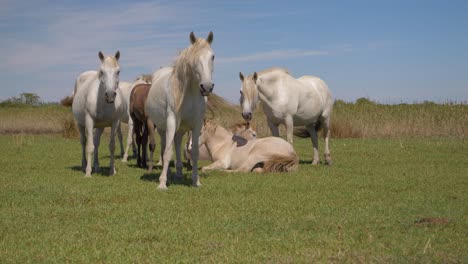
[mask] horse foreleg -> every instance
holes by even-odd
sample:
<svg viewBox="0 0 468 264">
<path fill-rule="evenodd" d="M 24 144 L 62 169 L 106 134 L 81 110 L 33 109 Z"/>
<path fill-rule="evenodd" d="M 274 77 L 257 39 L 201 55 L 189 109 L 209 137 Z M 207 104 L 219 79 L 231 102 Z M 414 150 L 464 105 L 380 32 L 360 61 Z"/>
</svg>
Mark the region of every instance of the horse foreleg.
<svg viewBox="0 0 468 264">
<path fill-rule="evenodd" d="M 191 131 L 187 132 L 187 143 L 185 145 L 184 150 L 185 158 L 187 162 L 187 170 L 192 170 L 191 157 L 191 148 L 192 150 L 191 141 Z"/>
<path fill-rule="evenodd" d="M 115 149 L 115 137 L 116 131 L 119 125 L 120 121 L 118 120 L 116 121 L 114 121 L 111 128 L 111 134 L 109 146 L 110 156 L 110 166 L 109 164 L 110 171 L 109 175 L 114 175 L 116 174 L 115 163 L 115 159 L 114 155 Z"/>
<path fill-rule="evenodd" d="M 200 120 L 192 129 L 192 150 L 191 154 L 192 164 L 192 186 L 198 187 L 202 185 L 201 184 L 199 180 L 198 171 L 199 148 L 199 139 L 202 123 Z"/>
<path fill-rule="evenodd" d="M 316 128 L 315 130 L 315 125 L 309 125 L 305 127 L 311 136 L 311 138 L 313 146 L 314 155 L 312 165 L 317 165 L 319 162 L 318 142 L 318 138 Z"/>
<path fill-rule="evenodd" d="M 165 149 L 166 143 L 165 136 L 165 132 L 160 132 L 162 131 L 157 130 L 159 135 L 160 135 L 160 144 L 161 144 L 160 148 L 160 152 L 159 159 L 157 165 L 162 167 L 163 163 L 163 157 Z"/>
<path fill-rule="evenodd" d="M 91 177 L 92 169 L 91 164 L 92 156 L 94 151 L 93 132 L 94 123 L 93 119 L 89 116 L 87 115 L 85 118 L 86 141 L 86 149 L 87 159 L 86 172 L 85 177 Z"/>
<path fill-rule="evenodd" d="M 167 188 L 167 182 L 169 171 L 169 164 L 172 157 L 172 147 L 174 139 L 176 127 L 176 122 L 175 117 L 171 115 L 167 118 L 166 122 L 165 141 L 165 148 L 163 156 L 163 168 L 159 179 L 160 185 L 159 183 L 158 189 L 162 190 L 166 190 Z"/>
<path fill-rule="evenodd" d="M 209 165 L 202 167 L 202 172 L 207 172 L 211 170 L 226 170 L 226 168 L 224 164 L 221 160 L 218 160 Z"/>
<path fill-rule="evenodd" d="M 268 116 L 267 118 L 267 122 L 271 132 L 273 136 L 278 137 L 279 137 L 279 129 L 278 125 L 273 124 L 273 122 L 272 121 L 268 119 Z"/>
<path fill-rule="evenodd" d="M 287 136 L 287 140 L 292 146 L 293 142 L 293 131 L 294 127 L 293 124 L 293 120 L 292 116 L 287 116 L 285 120 L 286 132 Z"/>
<path fill-rule="evenodd" d="M 176 133 L 174 140 L 176 155 L 176 175 L 177 180 L 181 180 L 183 178 L 183 174 L 182 171 L 183 165 L 181 155 L 181 146 L 183 134 L 181 133 Z"/>
<path fill-rule="evenodd" d="M 85 172 L 86 167 L 87 163 L 86 158 L 86 131 L 85 126 L 79 124 L 78 126 L 80 134 L 80 141 L 82 148 L 82 161 L 81 168 L 82 166 L 82 171 Z"/>
<path fill-rule="evenodd" d="M 149 142 L 149 147 L 150 153 L 148 171 L 151 172 L 152 172 L 153 166 L 153 157 L 156 145 L 155 140 L 155 127 L 153 123 L 150 118 L 147 119 L 147 123 Z"/>
<path fill-rule="evenodd" d="M 93 166 L 94 172 L 98 172 L 100 171 L 99 156 L 98 152 L 99 152 L 100 139 L 102 134 L 104 130 L 104 128 L 97 128 L 95 129 L 94 140 L 94 148 L 95 146 L 94 155 L 94 164 Z"/>
<path fill-rule="evenodd" d="M 329 122 L 330 124 L 329 117 L 324 123 L 323 121 L 324 126 L 323 127 L 323 133 L 325 144 L 324 148 L 325 148 L 324 152 L 325 156 L 325 163 L 328 165 L 332 165 L 333 162 L 332 161 L 330 152 L 329 147 L 329 139 L 330 135 Z"/>
<path fill-rule="evenodd" d="M 129 118 L 128 123 L 128 129 L 126 145 L 123 157 L 122 162 L 127 162 L 128 160 L 128 152 L 131 144 L 132 146 L 133 144 L 133 122 L 131 118 Z"/>
<path fill-rule="evenodd" d="M 121 155 L 122 158 L 124 155 L 123 138 L 122 134 L 121 123 L 119 122 L 117 129 L 117 134 L 120 145 Z"/>
</svg>

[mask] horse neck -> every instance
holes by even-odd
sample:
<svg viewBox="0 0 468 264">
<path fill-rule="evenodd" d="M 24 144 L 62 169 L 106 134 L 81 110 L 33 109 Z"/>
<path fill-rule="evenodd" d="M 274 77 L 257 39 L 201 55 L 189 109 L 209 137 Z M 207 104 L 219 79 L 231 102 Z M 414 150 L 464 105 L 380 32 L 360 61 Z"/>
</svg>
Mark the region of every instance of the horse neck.
<svg viewBox="0 0 468 264">
<path fill-rule="evenodd" d="M 198 88 L 197 81 L 194 73 L 192 69 L 193 69 L 192 65 L 188 61 L 179 63 L 174 66 L 174 71 L 172 77 L 172 84 L 174 87 L 174 95 L 176 103 L 176 108 L 178 112 L 185 99 L 187 94 L 194 94 L 195 96 L 189 98 L 192 100 L 196 98 L 201 98 L 202 96 L 198 93 L 197 95 Z"/>
<path fill-rule="evenodd" d="M 210 153 L 210 154 L 215 160 L 218 159 L 226 154 L 227 153 L 223 153 L 228 150 L 225 147 L 232 145 L 232 133 L 229 132 L 222 127 L 218 126 L 213 134 L 209 135 L 205 143 L 205 145 Z"/>
</svg>

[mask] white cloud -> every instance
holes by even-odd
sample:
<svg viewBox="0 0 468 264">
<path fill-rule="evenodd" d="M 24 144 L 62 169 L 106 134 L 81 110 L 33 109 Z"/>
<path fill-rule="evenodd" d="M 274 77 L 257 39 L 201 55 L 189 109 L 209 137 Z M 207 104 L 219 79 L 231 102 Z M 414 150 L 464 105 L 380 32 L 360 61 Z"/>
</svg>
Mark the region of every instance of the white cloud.
<svg viewBox="0 0 468 264">
<path fill-rule="evenodd" d="M 276 50 L 265 52 L 261 52 L 243 56 L 232 57 L 220 58 L 218 61 L 221 63 L 246 62 L 257 61 L 280 59 L 298 58 L 300 57 L 321 56 L 330 54 L 327 51 L 313 50 L 287 49 L 289 50 Z"/>
</svg>

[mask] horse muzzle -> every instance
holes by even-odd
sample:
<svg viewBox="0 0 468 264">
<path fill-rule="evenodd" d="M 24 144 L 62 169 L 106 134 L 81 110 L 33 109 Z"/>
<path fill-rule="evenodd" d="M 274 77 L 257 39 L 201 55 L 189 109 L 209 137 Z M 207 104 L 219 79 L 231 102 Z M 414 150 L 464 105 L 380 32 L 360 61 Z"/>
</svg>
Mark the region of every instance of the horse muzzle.
<svg viewBox="0 0 468 264">
<path fill-rule="evenodd" d="M 200 84 L 200 92 L 202 96 L 207 96 L 213 91 L 214 87 L 214 83 L 209 84 L 211 85 L 205 84 Z"/>
<path fill-rule="evenodd" d="M 115 100 L 117 93 L 115 92 L 110 93 L 113 95 L 109 96 L 109 93 L 106 92 L 105 94 L 105 98 L 106 102 L 110 104 L 115 102 Z"/>
<path fill-rule="evenodd" d="M 243 112 L 242 114 L 242 118 L 243 116 L 244 120 L 248 121 L 251 121 L 252 117 L 252 113 L 250 112 Z"/>
</svg>

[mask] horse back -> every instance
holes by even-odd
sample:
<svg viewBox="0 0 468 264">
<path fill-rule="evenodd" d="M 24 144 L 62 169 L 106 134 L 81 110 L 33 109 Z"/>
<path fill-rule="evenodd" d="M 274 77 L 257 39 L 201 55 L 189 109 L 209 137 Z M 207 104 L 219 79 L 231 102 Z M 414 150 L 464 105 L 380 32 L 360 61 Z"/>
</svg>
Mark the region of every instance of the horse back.
<svg viewBox="0 0 468 264">
<path fill-rule="evenodd" d="M 132 90 L 130 96 L 130 107 L 129 109 L 130 115 L 134 116 L 140 120 L 140 121 L 144 121 L 148 118 L 147 117 L 145 113 L 145 104 L 151 85 L 149 84 L 137 84 Z"/>
</svg>

